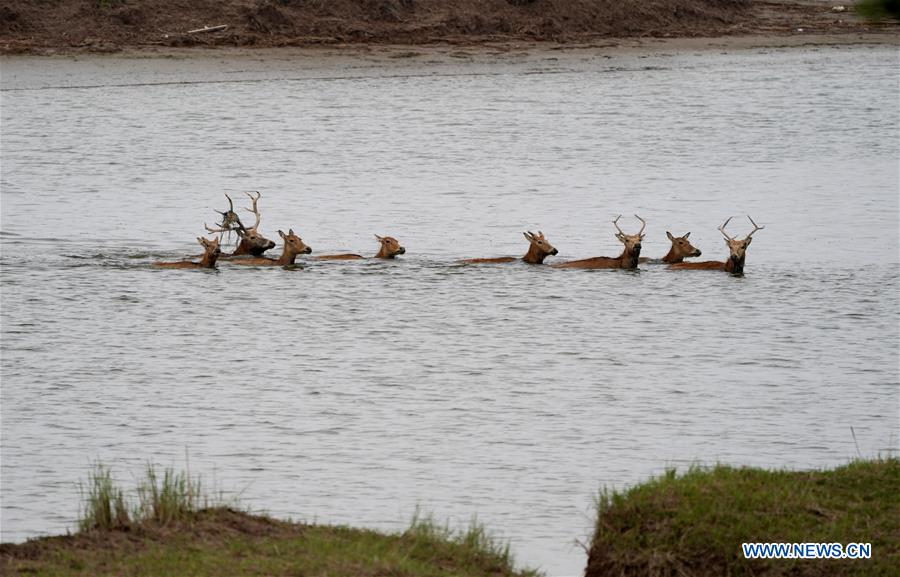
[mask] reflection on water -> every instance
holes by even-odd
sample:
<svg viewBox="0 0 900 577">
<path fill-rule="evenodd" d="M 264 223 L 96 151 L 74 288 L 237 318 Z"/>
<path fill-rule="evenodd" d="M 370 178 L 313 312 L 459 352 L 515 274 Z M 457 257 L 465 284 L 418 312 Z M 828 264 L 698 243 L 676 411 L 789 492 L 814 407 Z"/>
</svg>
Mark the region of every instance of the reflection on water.
<svg viewBox="0 0 900 577">
<path fill-rule="evenodd" d="M 834 466 L 856 455 L 851 425 L 864 455 L 889 452 L 898 442 L 898 229 L 897 56 L 893 49 L 858 47 L 659 56 L 554 55 L 553 60 L 507 58 L 467 64 L 414 63 L 354 68 L 290 62 L 6 59 L 2 97 L 2 525 L 4 541 L 63 531 L 77 514 L 77 483 L 95 458 L 113 465 L 126 486 L 145 461 L 182 466 L 187 449 L 192 470 L 278 516 L 397 529 L 405 525 L 417 505 L 461 524 L 474 514 L 511 541 L 519 559 L 558 575 L 581 572 L 585 555 L 574 543 L 590 531 L 592 497 L 600 486 L 623 487 L 671 466 L 717 462 L 796 468 Z M 376 253 L 374 234 L 396 236 L 408 253 L 394 261 L 316 262 L 302 256 L 293 270 L 221 266 L 218 271 L 153 271 L 147 263 L 198 253 L 195 238 L 226 204 L 221 191 L 261 190 L 262 234 L 294 228 L 317 253 Z M 732 214 L 731 234 L 749 233 L 748 213 L 767 228 L 754 235 L 743 278 L 645 265 L 637 272 L 557 270 L 520 264 L 460 266 L 455 259 L 524 254 L 523 230 L 542 230 L 561 253 L 547 262 L 620 252 L 610 220 L 619 213 L 638 213 L 649 222 L 643 255 L 659 258 L 669 249 L 665 232 L 686 233 L 707 259 L 725 258 L 727 249 L 716 227 Z"/>
</svg>

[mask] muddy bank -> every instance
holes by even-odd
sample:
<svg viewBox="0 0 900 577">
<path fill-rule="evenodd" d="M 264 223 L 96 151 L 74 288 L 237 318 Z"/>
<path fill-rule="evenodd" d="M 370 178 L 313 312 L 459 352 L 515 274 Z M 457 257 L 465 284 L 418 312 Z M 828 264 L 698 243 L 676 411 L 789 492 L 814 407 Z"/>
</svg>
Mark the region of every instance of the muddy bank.
<svg viewBox="0 0 900 577">
<path fill-rule="evenodd" d="M 870 24 L 857 17 L 851 1 L 843 12 L 832 11 L 837 2 L 826 1 L 676 0 L 328 0 L 113 0 L 8 0 L 0 9 L 0 49 L 4 52 L 48 52 L 144 50 L 218 46 L 264 48 L 289 46 L 393 44 L 412 45 L 443 43 L 473 45 L 488 43 L 521 42 L 585 43 L 607 38 L 679 38 L 764 35 L 828 34 L 838 35 L 897 31 L 894 24 Z"/>
</svg>

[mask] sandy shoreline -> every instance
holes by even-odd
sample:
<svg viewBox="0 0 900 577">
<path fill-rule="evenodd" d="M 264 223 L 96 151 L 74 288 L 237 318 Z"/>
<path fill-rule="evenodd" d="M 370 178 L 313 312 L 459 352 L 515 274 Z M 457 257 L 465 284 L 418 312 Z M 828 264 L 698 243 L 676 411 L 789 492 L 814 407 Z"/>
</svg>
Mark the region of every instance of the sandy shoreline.
<svg viewBox="0 0 900 577">
<path fill-rule="evenodd" d="M 654 49 L 677 50 L 733 49 L 827 44 L 898 43 L 900 21 L 871 22 L 856 12 L 856 0 L 545 0 L 333 0 L 328 3 L 258 1 L 250 4 L 237 0 L 202 1 L 186 4 L 163 0 L 147 0 L 135 5 L 116 0 L 94 3 L 68 0 L 52 5 L 20 0 L 11 0 L 0 9 L 0 54 L 64 55 L 111 54 L 130 56 L 192 56 L 210 53 L 232 57 L 243 55 L 350 53 L 370 54 L 429 53 L 448 51 L 503 53 L 525 50 L 603 49 L 621 51 Z"/>
<path fill-rule="evenodd" d="M 111 59 L 193 59 L 265 60 L 270 61 L 306 59 L 353 60 L 387 63 L 409 60 L 425 60 L 430 63 L 449 62 L 461 63 L 467 60 L 487 60 L 510 57 L 526 59 L 530 56 L 543 57 L 550 53 L 576 55 L 583 53 L 594 55 L 657 55 L 672 53 L 703 52 L 730 52 L 759 49 L 778 49 L 829 46 L 900 46 L 900 36 L 892 30 L 880 32 L 825 34 L 808 34 L 802 33 L 714 37 L 666 38 L 605 38 L 583 43 L 527 42 L 493 42 L 461 44 L 441 43 L 418 45 L 392 44 L 358 44 L 272 47 L 260 48 L 228 46 L 202 47 L 131 47 L 113 52 L 104 52 L 72 50 L 0 54 L 0 60 L 31 59 L 81 59 L 88 58 Z"/>
</svg>

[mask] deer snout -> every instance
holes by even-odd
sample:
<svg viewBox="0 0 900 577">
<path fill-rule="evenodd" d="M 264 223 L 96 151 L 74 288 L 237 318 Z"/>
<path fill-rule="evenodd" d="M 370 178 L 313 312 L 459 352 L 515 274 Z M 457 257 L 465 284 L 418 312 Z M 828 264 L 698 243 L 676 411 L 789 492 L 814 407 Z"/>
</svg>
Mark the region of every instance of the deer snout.
<svg viewBox="0 0 900 577">
<path fill-rule="evenodd" d="M 273 241 L 269 240 L 266 244 L 266 250 L 268 250 L 273 248 L 277 245 Z"/>
<path fill-rule="evenodd" d="M 307 246 L 306 247 L 302 252 L 304 254 L 310 254 L 312 251 L 311 247 Z"/>
<path fill-rule="evenodd" d="M 396 253 L 401 255 L 406 253 L 405 248 L 401 246 Z"/>
<path fill-rule="evenodd" d="M 698 249 L 696 249 L 692 254 L 692 256 L 697 257 L 701 256 L 702 252 Z"/>
<path fill-rule="evenodd" d="M 555 248 L 554 248 L 548 253 L 551 255 L 556 255 L 558 254 L 558 250 Z"/>
</svg>

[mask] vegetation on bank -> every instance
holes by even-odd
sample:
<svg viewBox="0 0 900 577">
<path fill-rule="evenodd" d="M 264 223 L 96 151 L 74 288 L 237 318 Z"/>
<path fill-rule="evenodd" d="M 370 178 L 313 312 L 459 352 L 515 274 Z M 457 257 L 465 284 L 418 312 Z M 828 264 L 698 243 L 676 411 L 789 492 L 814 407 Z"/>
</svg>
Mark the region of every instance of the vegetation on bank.
<svg viewBox="0 0 900 577">
<path fill-rule="evenodd" d="M 900 19 L 900 0 L 861 0 L 857 6 L 857 10 L 865 17 L 874 20 L 881 20 L 889 18 Z"/>
<path fill-rule="evenodd" d="M 673 471 L 621 493 L 602 492 L 598 501 L 598 514 L 585 577 L 615 576 L 836 576 L 841 575 L 896 576 L 900 560 L 900 460 L 893 458 L 856 462 L 828 471 L 793 472 L 719 466 L 709 469 L 696 467 L 679 476 Z M 747 542 L 821 543 L 872 543 L 872 559 L 855 560 L 745 560 L 740 544 Z"/>
<path fill-rule="evenodd" d="M 598 515 L 585 577 L 766 576 L 893 576 L 900 564 L 900 460 L 891 458 L 854 462 L 833 470 L 798 472 L 728 467 L 692 468 L 679 476 L 674 470 L 622 493 L 603 491 L 598 500 Z M 83 505 L 78 534 L 37 539 L 21 544 L 0 544 L 0 574 L 59 576 L 259 575 L 400 576 L 536 576 L 534 571 L 516 571 L 507 545 L 499 544 L 477 522 L 460 532 L 417 516 L 406 531 L 394 535 L 344 527 L 310 525 L 252 515 L 223 505 L 222 498 L 211 501 L 196 478 L 167 469 L 161 475 L 150 465 L 132 500 L 116 485 L 108 468 L 98 466 L 82 489 Z M 744 559 L 741 543 L 871 543 L 871 559 L 837 560 Z"/>
<path fill-rule="evenodd" d="M 277 520 L 261 515 L 253 515 L 223 505 L 221 499 L 212 501 L 201 489 L 199 479 L 167 469 L 161 474 L 151 465 L 137 488 L 137 500 L 132 503 L 115 483 L 109 469 L 98 465 L 82 489 L 82 509 L 78 534 L 37 539 L 21 544 L 0 544 L 0 574 L 51 576 L 139 576 L 184 575 L 198 576 L 247 575 L 285 576 L 289 575 L 370 576 L 383 575 L 432 577 L 449 576 L 534 577 L 535 571 L 516 571 L 507 545 L 496 542 L 483 526 L 474 521 L 466 531 L 455 531 L 435 523 L 432 519 L 416 516 L 407 530 L 396 535 L 345 527 L 311 525 Z"/>
</svg>

